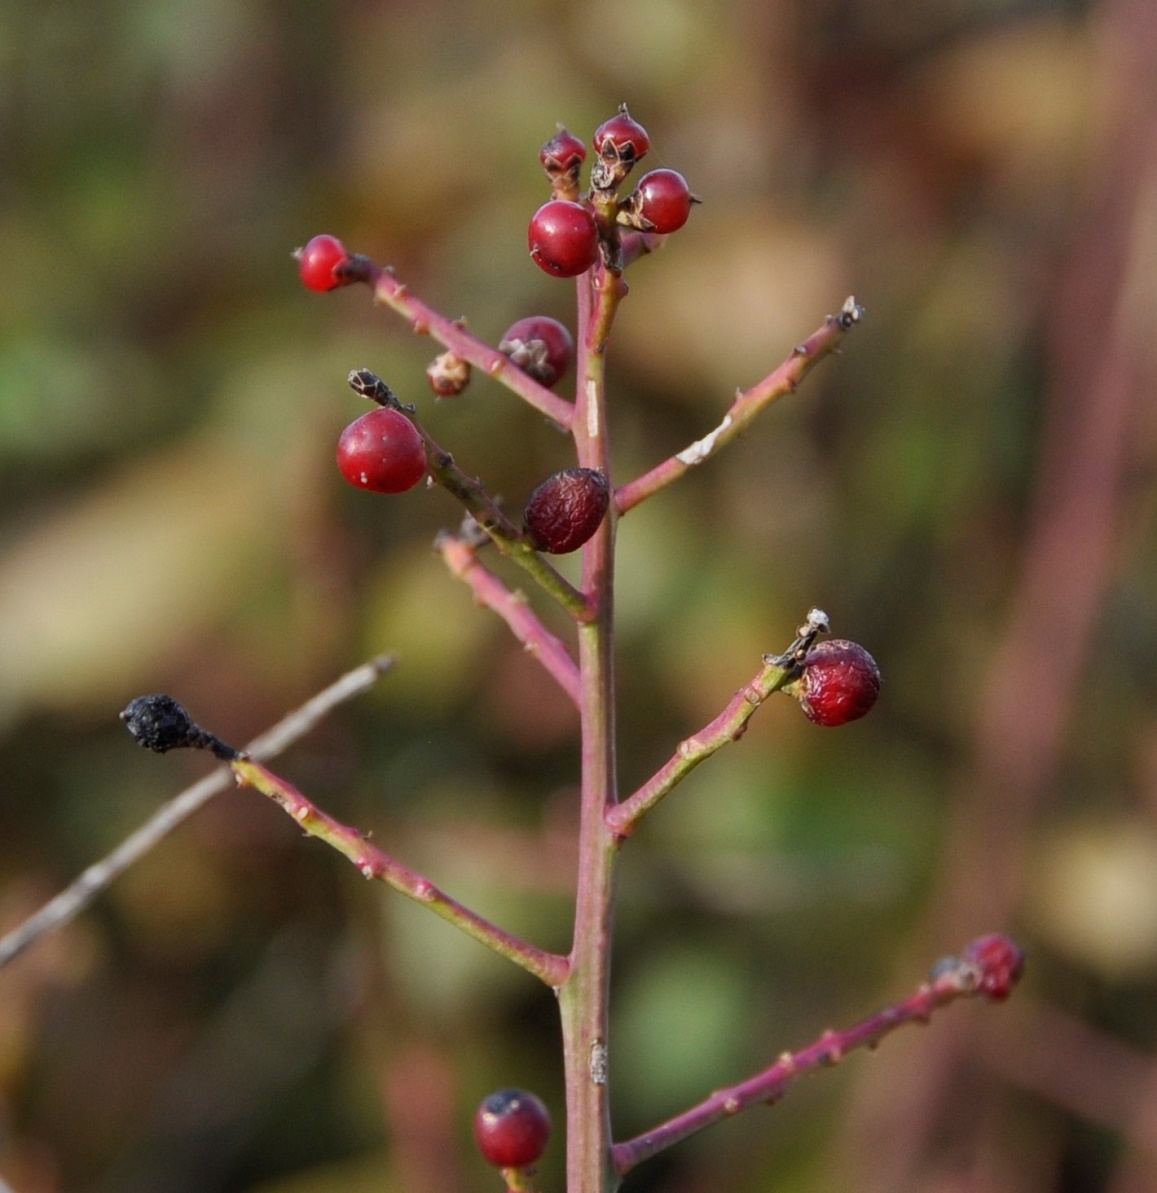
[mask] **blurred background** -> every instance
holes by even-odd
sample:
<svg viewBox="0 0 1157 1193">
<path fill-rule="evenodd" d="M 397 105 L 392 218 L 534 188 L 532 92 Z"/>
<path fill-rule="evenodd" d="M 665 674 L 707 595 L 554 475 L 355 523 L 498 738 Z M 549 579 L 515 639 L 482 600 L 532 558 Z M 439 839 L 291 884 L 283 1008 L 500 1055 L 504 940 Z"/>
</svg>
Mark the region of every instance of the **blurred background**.
<svg viewBox="0 0 1157 1193">
<path fill-rule="evenodd" d="M 1157 543 L 1152 480 L 1157 444 L 1157 12 L 1149 0 L 792 0 L 774 5 L 667 0 L 280 4 L 255 0 L 7 0 L 0 15 L 0 929 L 14 926 L 208 767 L 210 760 L 136 750 L 115 715 L 137 693 L 169 690 L 226 740 L 241 743 L 370 654 L 397 649 L 399 668 L 278 760 L 277 769 L 314 799 L 493 919 L 556 951 L 569 948 L 577 767 L 574 717 L 562 696 L 429 549 L 459 513 L 439 491 L 385 499 L 347 487 L 332 463 L 337 433 L 364 408 L 343 384 L 349 368 L 370 366 L 419 407 L 433 433 L 517 511 L 542 477 L 571 463 L 565 439 L 487 378 L 436 406 L 422 374 L 435 349 L 356 289 L 319 297 L 301 288 L 289 251 L 323 230 L 396 269 L 416 293 L 492 342 L 527 313 L 572 319 L 573 292 L 526 257 L 526 221 L 548 192 L 536 156 L 559 120 L 584 138 L 624 100 L 652 135 L 651 164 L 679 168 L 705 202 L 660 253 L 635 264 L 609 359 L 617 479 L 630 478 L 713 428 L 736 388 L 754 384 L 853 293 L 868 313 L 844 348 L 730 450 L 622 521 L 620 599 L 621 786 L 628 793 L 726 703 L 815 603 L 881 662 L 885 691 L 871 718 L 837 731 L 816 728 L 782 698 L 660 807 L 624 853 L 610 1069 L 616 1134 L 626 1138 L 793 1048 L 911 992 L 935 959 L 984 931 L 1011 931 L 1030 953 L 1026 982 L 1006 1006 L 963 1005 L 654 1160 L 629 1178 L 634 1190 L 1140 1193 L 1157 1188 Z M 555 1006 L 536 982 L 355 872 L 256 794 L 230 791 L 173 834 L 80 917 L 0 971 L 0 1173 L 17 1193 L 417 1193 L 498 1188 L 468 1137 L 474 1106 L 495 1087 L 527 1085 L 554 1108 L 559 1135 L 543 1167 L 543 1189 L 562 1190 L 562 1095 Z"/>
</svg>

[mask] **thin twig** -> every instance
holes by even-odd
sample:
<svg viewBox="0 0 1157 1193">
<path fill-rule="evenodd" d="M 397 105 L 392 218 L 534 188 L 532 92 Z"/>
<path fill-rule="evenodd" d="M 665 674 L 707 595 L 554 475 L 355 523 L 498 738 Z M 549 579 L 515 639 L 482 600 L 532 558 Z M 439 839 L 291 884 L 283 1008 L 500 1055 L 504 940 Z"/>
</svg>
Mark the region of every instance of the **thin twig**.
<svg viewBox="0 0 1157 1193">
<path fill-rule="evenodd" d="M 213 797 L 230 788 L 233 776 L 227 766 L 221 766 L 164 804 L 157 812 L 102 859 L 87 868 L 76 880 L 0 940 L 0 968 L 41 937 L 71 921 L 104 889 Z M 245 751 L 253 758 L 273 758 L 307 733 L 335 707 L 367 691 L 395 663 L 395 655 L 385 653 L 346 674 L 250 742 Z"/>
</svg>

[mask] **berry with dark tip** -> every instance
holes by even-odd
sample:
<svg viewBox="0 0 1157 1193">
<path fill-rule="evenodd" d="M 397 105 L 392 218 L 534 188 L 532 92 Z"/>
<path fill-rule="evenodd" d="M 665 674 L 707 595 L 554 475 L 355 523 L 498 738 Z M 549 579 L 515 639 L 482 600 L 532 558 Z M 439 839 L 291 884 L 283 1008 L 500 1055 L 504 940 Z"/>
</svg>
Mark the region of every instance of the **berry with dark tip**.
<svg viewBox="0 0 1157 1193">
<path fill-rule="evenodd" d="M 646 129 L 629 115 L 627 108 L 623 103 L 616 115 L 607 120 L 596 129 L 593 139 L 594 149 L 604 161 L 620 161 L 629 167 L 646 155 L 651 144 Z"/>
<path fill-rule="evenodd" d="M 528 247 L 531 256 L 544 271 L 556 277 L 573 277 L 582 274 L 595 263 L 598 253 L 598 233 L 595 219 L 590 209 L 580 203 L 565 199 L 552 199 L 539 208 L 530 221 L 528 232 Z"/>
<path fill-rule="evenodd" d="M 601 471 L 584 468 L 571 468 L 554 474 L 539 485 L 530 497 L 524 513 L 524 523 L 531 540 L 538 550 L 553 554 L 564 554 L 574 551 L 588 541 L 599 527 L 609 508 L 610 492 L 606 478 Z"/>
<path fill-rule="evenodd" d="M 814 722 L 823 726 L 839 726 L 862 717 L 872 708 L 879 694 L 881 679 L 879 670 L 872 656 L 860 644 L 840 639 L 831 639 L 814 645 L 807 653 L 797 688 L 797 694 L 804 712 Z"/>
<path fill-rule="evenodd" d="M 520 1089 L 504 1089 L 490 1094 L 480 1105 L 474 1119 L 474 1134 L 482 1155 L 487 1162 L 499 1168 L 510 1169 L 524 1168 L 537 1163 L 545 1151 L 551 1132 L 551 1120 L 546 1107 L 535 1094 Z"/>
<path fill-rule="evenodd" d="M 358 418 L 343 431 L 338 443 L 336 458 L 340 470 L 349 483 L 356 487 L 380 493 L 393 494 L 405 492 L 418 484 L 426 474 L 427 460 L 422 437 L 412 422 L 400 411 L 387 407 L 377 407 Z"/>
<path fill-rule="evenodd" d="M 685 224 L 693 205 L 699 201 L 691 192 L 684 176 L 675 170 L 663 168 L 648 172 L 640 179 L 635 191 L 628 202 L 630 210 L 641 222 L 642 230 L 665 234 L 676 231 Z"/>
<path fill-rule="evenodd" d="M 338 274 L 338 269 L 350 262 L 351 258 L 344 246 L 336 237 L 324 234 L 313 237 L 306 245 L 295 252 L 301 279 L 306 287 L 317 292 L 326 292 L 346 284 L 347 280 Z"/>
<path fill-rule="evenodd" d="M 569 366 L 573 354 L 574 342 L 570 332 L 561 322 L 546 316 L 533 316 L 519 320 L 507 330 L 497 348 L 523 371 L 548 388 L 554 386 Z"/>
<path fill-rule="evenodd" d="M 977 989 L 980 994 L 992 1001 L 1005 1001 L 1024 973 L 1025 954 L 1011 939 L 999 934 L 990 934 L 976 939 L 967 946 L 963 956 L 965 961 L 974 968 L 977 975 Z"/>
<path fill-rule="evenodd" d="M 569 194 L 572 190 L 577 196 L 577 186 L 580 169 L 586 156 L 586 148 L 581 140 L 560 125 L 556 134 L 542 146 L 539 157 L 545 172 L 555 186 L 556 194 L 561 188 Z"/>
</svg>

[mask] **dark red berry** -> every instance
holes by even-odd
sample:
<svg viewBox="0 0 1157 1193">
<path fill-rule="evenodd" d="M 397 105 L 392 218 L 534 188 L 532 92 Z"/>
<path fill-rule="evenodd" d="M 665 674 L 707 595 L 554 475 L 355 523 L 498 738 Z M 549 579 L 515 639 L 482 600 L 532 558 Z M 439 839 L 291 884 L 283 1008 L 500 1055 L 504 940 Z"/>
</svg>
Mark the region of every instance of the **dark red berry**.
<svg viewBox="0 0 1157 1193">
<path fill-rule="evenodd" d="M 685 178 L 679 172 L 669 169 L 658 169 L 649 172 L 642 177 L 631 200 L 632 211 L 643 220 L 643 230 L 664 234 L 676 231 L 685 224 L 691 209 L 697 200 L 691 193 Z"/>
<path fill-rule="evenodd" d="M 574 347 L 574 341 L 568 329 L 557 320 L 544 316 L 534 316 L 519 320 L 507 330 L 498 346 L 499 351 L 509 357 L 518 367 L 545 386 L 552 387 L 569 367 Z"/>
<path fill-rule="evenodd" d="M 650 141 L 646 130 L 630 116 L 624 103 L 617 114 L 600 125 L 594 134 L 593 143 L 596 152 L 605 160 L 616 160 L 632 166 L 649 151 Z"/>
<path fill-rule="evenodd" d="M 531 495 L 524 514 L 525 527 L 537 549 L 553 554 L 565 554 L 575 550 L 589 540 L 598 528 L 607 512 L 610 499 L 609 487 L 603 473 L 594 469 L 574 468 L 555 473 L 539 485 Z"/>
<path fill-rule="evenodd" d="M 573 277 L 583 273 L 593 265 L 597 258 L 598 233 L 595 219 L 591 211 L 580 203 L 563 199 L 552 199 L 539 208 L 531 220 L 528 231 L 528 245 L 531 256 L 544 271 L 558 277 Z"/>
<path fill-rule="evenodd" d="M 426 373 L 428 381 L 434 393 L 441 398 L 457 397 L 463 393 L 469 382 L 471 374 L 471 365 L 451 351 L 446 351 L 435 358 L 427 368 Z"/>
<path fill-rule="evenodd" d="M 303 247 L 296 251 L 300 277 L 307 288 L 319 292 L 326 292 L 345 284 L 346 280 L 336 275 L 336 270 L 350 261 L 350 255 L 339 240 L 329 235 L 319 235 L 314 237 Z"/>
<path fill-rule="evenodd" d="M 805 714 L 814 722 L 823 726 L 838 726 L 862 717 L 872 708 L 879 694 L 881 679 L 878 667 L 870 654 L 857 643 L 839 639 L 832 639 L 815 644 L 807 653 L 798 685 L 798 695 Z"/>
<path fill-rule="evenodd" d="M 486 1162 L 500 1168 L 523 1168 L 536 1163 L 544 1153 L 551 1133 L 550 1115 L 542 1101 L 532 1093 L 517 1089 L 504 1089 L 491 1094 L 483 1100 L 474 1118 L 474 1133 L 479 1148 Z"/>
<path fill-rule="evenodd" d="M 407 491 L 419 483 L 425 474 L 427 466 L 426 454 L 421 436 L 411 421 L 396 409 L 378 407 L 361 416 L 343 431 L 336 452 L 338 466 L 345 478 L 354 486 L 380 493 L 394 494 Z"/>
<path fill-rule="evenodd" d="M 969 944 L 964 953 L 964 960 L 973 967 L 977 975 L 977 991 L 991 1001 L 1002 1001 L 1007 999 L 1023 974 L 1025 963 L 1025 953 L 1008 937 L 996 933 L 978 938 Z"/>
<path fill-rule="evenodd" d="M 544 144 L 540 152 L 540 161 L 551 180 L 560 175 L 567 174 L 576 177 L 586 156 L 586 148 L 582 141 L 560 124 L 554 136 Z"/>
</svg>

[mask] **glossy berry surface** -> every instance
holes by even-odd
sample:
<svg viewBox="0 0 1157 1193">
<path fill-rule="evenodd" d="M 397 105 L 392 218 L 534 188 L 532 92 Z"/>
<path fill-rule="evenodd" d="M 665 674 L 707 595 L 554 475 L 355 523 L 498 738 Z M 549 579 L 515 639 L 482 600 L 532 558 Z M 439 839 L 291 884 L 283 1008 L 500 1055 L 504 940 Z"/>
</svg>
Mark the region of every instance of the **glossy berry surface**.
<svg viewBox="0 0 1157 1193">
<path fill-rule="evenodd" d="M 1023 974 L 1025 963 L 1025 954 L 1010 938 L 997 934 L 992 934 L 975 939 L 965 950 L 964 960 L 973 967 L 978 977 L 977 990 L 985 997 L 993 1001 L 1003 1001 L 1007 999 Z"/>
<path fill-rule="evenodd" d="M 524 514 L 524 523 L 532 541 L 539 550 L 554 554 L 565 554 L 575 550 L 589 540 L 598 528 L 609 508 L 610 492 L 605 476 L 596 469 L 574 468 L 556 473 L 542 482 L 532 494 Z"/>
<path fill-rule="evenodd" d="M 425 449 L 420 435 L 413 423 L 397 410 L 379 407 L 363 415 L 345 429 L 340 438 L 336 454 L 338 466 L 344 477 L 354 486 L 376 492 L 390 494 L 405 492 L 418 484 L 426 473 L 427 463 Z"/>
<path fill-rule="evenodd" d="M 552 387 L 567 370 L 572 359 L 574 344 L 570 331 L 559 321 L 546 316 L 533 316 L 517 321 L 507 330 L 498 346 L 499 350 L 523 371 L 547 387 Z"/>
<path fill-rule="evenodd" d="M 300 277 L 306 287 L 317 292 L 326 292 L 343 285 L 344 281 L 335 274 L 336 269 L 350 260 L 350 256 L 340 241 L 331 235 L 317 235 L 296 253 Z"/>
<path fill-rule="evenodd" d="M 808 718 L 821 726 L 839 726 L 862 717 L 872 708 L 879 694 L 881 680 L 879 670 L 872 656 L 858 643 L 832 638 L 814 645 L 805 658 L 798 690 L 801 705 Z"/>
<path fill-rule="evenodd" d="M 683 175 L 674 170 L 664 168 L 648 172 L 639 180 L 635 198 L 635 211 L 651 226 L 649 230 L 662 234 L 674 232 L 685 224 L 695 200 Z"/>
<path fill-rule="evenodd" d="M 528 245 L 531 256 L 542 269 L 554 277 L 573 277 L 582 274 L 596 262 L 598 250 L 598 236 L 596 223 L 592 212 L 582 204 L 564 199 L 554 199 L 541 206 L 531 220 L 528 231 Z"/>
<path fill-rule="evenodd" d="M 649 135 L 643 127 L 629 115 L 624 104 L 617 114 L 606 121 L 596 129 L 593 139 L 595 151 L 604 159 L 610 158 L 632 164 L 644 157 L 650 147 Z"/>
<path fill-rule="evenodd" d="M 533 1094 L 519 1089 L 506 1089 L 490 1094 L 481 1104 L 474 1118 L 474 1133 L 479 1148 L 486 1162 L 500 1168 L 522 1168 L 536 1163 L 545 1151 L 551 1132 L 551 1121 L 545 1105 Z"/>
<path fill-rule="evenodd" d="M 560 174 L 577 174 L 586 156 L 586 149 L 583 142 L 560 125 L 557 133 L 545 143 L 540 152 L 540 161 L 547 173 L 552 178 Z"/>
</svg>

